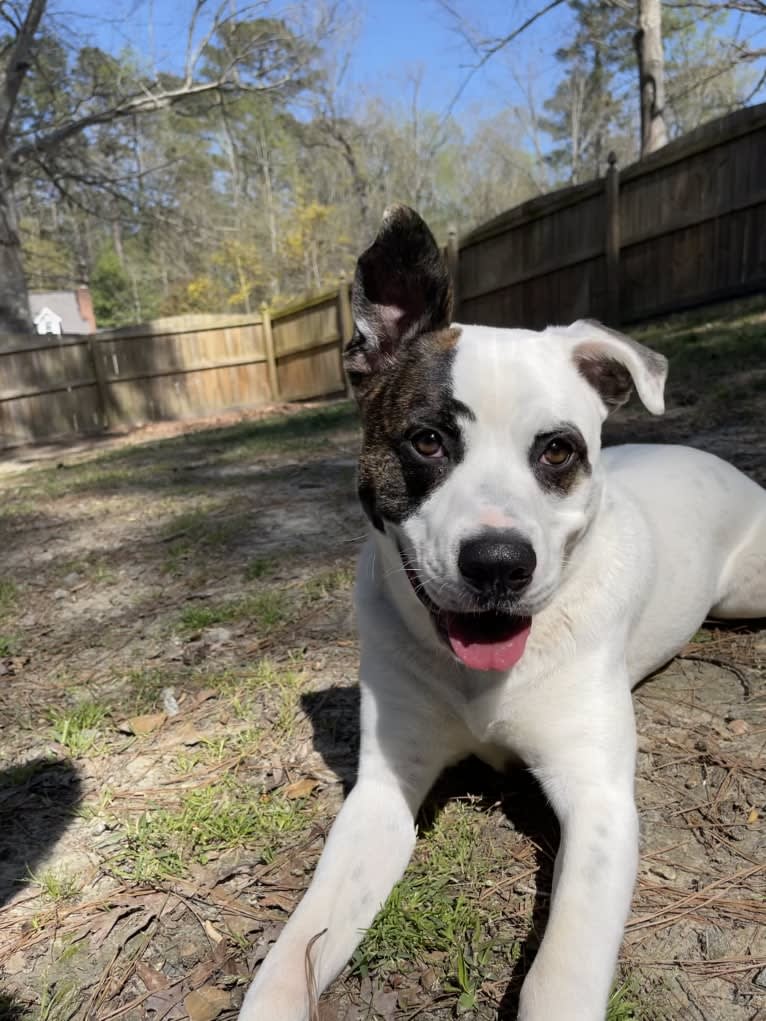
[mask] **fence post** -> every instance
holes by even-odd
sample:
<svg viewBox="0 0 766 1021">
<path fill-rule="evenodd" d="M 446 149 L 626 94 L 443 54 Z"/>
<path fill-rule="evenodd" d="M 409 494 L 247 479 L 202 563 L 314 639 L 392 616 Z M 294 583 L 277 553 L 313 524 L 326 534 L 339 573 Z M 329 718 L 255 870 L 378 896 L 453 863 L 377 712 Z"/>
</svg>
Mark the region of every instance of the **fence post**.
<svg viewBox="0 0 766 1021">
<path fill-rule="evenodd" d="M 458 320 L 459 298 L 458 271 L 459 273 L 459 248 L 457 227 L 451 224 L 448 230 L 447 252 L 447 265 L 451 281 L 453 302 L 453 320 Z"/>
<path fill-rule="evenodd" d="M 108 411 L 109 405 L 108 385 L 106 379 L 97 340 L 94 336 L 88 335 L 86 341 L 95 379 L 98 396 L 98 403 L 102 429 L 107 430 L 110 424 Z"/>
<path fill-rule="evenodd" d="M 341 270 L 338 288 L 338 308 L 340 332 L 340 356 L 342 377 L 345 381 L 345 389 L 347 397 L 353 397 L 353 390 L 344 369 L 344 351 L 353 334 L 353 319 L 350 298 L 350 286 L 347 280 L 345 272 Z"/>
<path fill-rule="evenodd" d="M 620 300 L 620 195 L 619 172 L 616 153 L 611 151 L 608 157 L 608 168 L 605 180 L 606 212 L 606 235 L 605 244 L 607 300 L 607 323 L 612 326 L 619 326 L 621 317 Z"/>
<path fill-rule="evenodd" d="M 270 311 L 267 303 L 263 302 L 260 307 L 265 351 L 267 361 L 268 375 L 272 399 L 275 402 L 280 400 L 280 394 L 275 352 Z"/>
</svg>

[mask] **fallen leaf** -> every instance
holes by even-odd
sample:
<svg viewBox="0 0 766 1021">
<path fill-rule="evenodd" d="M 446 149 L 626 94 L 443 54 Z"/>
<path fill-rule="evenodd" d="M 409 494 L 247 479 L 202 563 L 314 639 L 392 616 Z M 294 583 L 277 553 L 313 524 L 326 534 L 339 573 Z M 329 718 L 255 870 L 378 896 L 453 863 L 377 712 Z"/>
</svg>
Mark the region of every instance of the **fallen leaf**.
<svg viewBox="0 0 766 1021">
<path fill-rule="evenodd" d="M 205 739 L 205 735 L 197 729 L 195 725 L 191 723 L 185 723 L 175 727 L 172 731 L 172 739 L 171 744 L 183 744 L 187 746 L 192 746 L 202 743 Z"/>
<path fill-rule="evenodd" d="M 118 722 L 116 726 L 119 732 L 138 736 L 151 733 L 160 728 L 167 719 L 166 713 L 155 713 L 153 714 L 146 714 L 137 716 Z"/>
<path fill-rule="evenodd" d="M 391 1021 L 393 1017 L 394 1012 L 397 1008 L 398 994 L 396 990 L 385 991 L 381 990 L 375 992 L 372 998 L 372 1003 L 373 1009 L 387 1021 Z"/>
<path fill-rule="evenodd" d="M 280 893 L 274 892 L 267 895 L 259 901 L 259 907 L 277 907 L 289 913 L 292 911 L 295 905 L 295 899 L 281 895 Z"/>
<path fill-rule="evenodd" d="M 140 961 L 135 964 L 135 971 L 137 975 L 143 983 L 148 991 L 155 992 L 167 989 L 169 985 L 169 981 L 167 977 L 164 973 L 145 962 Z"/>
<path fill-rule="evenodd" d="M 757 808 L 752 807 L 749 812 L 747 818 L 747 823 L 750 825 L 754 824 L 759 818 L 759 813 Z"/>
<path fill-rule="evenodd" d="M 206 701 L 220 697 L 220 692 L 212 688 L 207 688 L 199 691 L 194 695 L 192 703 L 195 707 Z"/>
<path fill-rule="evenodd" d="M 286 786 L 283 791 L 286 798 L 291 799 L 296 799 L 306 797 L 319 785 L 319 781 L 309 778 L 305 778 L 294 782 Z"/>
<path fill-rule="evenodd" d="M 225 1010 L 231 1006 L 230 994 L 226 991 L 213 986 L 204 986 L 187 995 L 184 1000 L 184 1005 L 191 1021 L 214 1021 Z"/>
<path fill-rule="evenodd" d="M 126 905 L 121 905 L 109 911 L 104 915 L 100 916 L 101 920 L 101 924 L 93 930 L 91 940 L 92 945 L 97 949 L 101 947 L 110 934 L 117 923 L 123 918 L 142 910 L 142 905 L 136 902 Z"/>
<path fill-rule="evenodd" d="M 733 719 L 728 724 L 729 731 L 737 736 L 741 736 L 749 732 L 750 727 L 746 720 L 739 719 Z"/>
<path fill-rule="evenodd" d="M 220 943 L 225 938 L 224 934 L 215 927 L 210 920 L 205 920 L 203 924 L 204 930 L 210 939 L 216 944 Z"/>
</svg>

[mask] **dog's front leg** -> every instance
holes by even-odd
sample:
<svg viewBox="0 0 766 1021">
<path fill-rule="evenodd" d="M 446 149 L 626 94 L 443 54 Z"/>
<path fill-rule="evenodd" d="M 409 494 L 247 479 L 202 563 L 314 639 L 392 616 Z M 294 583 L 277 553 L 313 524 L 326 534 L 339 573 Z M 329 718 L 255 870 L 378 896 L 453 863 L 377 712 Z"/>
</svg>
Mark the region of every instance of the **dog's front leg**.
<svg viewBox="0 0 766 1021">
<path fill-rule="evenodd" d="M 309 1015 L 309 960 L 315 994 L 320 994 L 345 965 L 409 861 L 416 837 L 414 819 L 421 802 L 444 765 L 444 743 L 411 729 L 422 722 L 412 706 L 403 718 L 381 719 L 390 713 L 367 698 L 363 703 L 363 726 L 359 778 L 333 825 L 309 889 L 266 958 L 244 1000 L 238 1021 L 306 1021 Z M 387 734 L 385 749 L 380 746 L 378 733 Z"/>
<path fill-rule="evenodd" d="M 608 999 L 636 876 L 638 851 L 638 825 L 634 799 L 635 735 L 628 683 L 612 677 L 610 704 L 585 699 L 577 718 L 557 727 L 533 768 L 558 816 L 562 838 L 555 865 L 552 901 L 544 938 L 521 992 L 519 1021 L 545 1021 L 565 1017 L 570 1021 L 604 1021 Z"/>
</svg>

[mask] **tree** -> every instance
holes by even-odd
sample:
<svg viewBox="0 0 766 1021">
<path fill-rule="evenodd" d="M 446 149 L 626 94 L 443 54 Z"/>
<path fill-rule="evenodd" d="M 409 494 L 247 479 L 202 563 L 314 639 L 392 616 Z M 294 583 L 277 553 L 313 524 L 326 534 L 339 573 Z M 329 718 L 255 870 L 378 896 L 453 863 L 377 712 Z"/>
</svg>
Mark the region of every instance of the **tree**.
<svg viewBox="0 0 766 1021">
<path fill-rule="evenodd" d="M 555 8 L 561 18 L 565 7 L 572 17 L 571 36 L 555 53 L 563 71 L 560 83 L 544 104 L 546 116 L 535 120 L 549 135 L 553 145 L 543 154 L 558 179 L 574 183 L 602 173 L 608 151 L 615 150 L 621 163 L 654 150 L 668 139 L 746 103 L 766 83 L 766 71 L 758 80 L 748 71 L 766 54 L 766 50 L 754 48 L 750 41 L 728 36 L 727 11 L 748 15 L 766 14 L 766 0 L 569 0 L 538 3 L 528 18 L 504 35 L 479 30 L 471 18 L 460 13 L 454 0 L 439 0 L 476 56 L 465 82 L 501 51 L 510 54 L 512 45 L 540 19 L 548 19 Z M 637 60 L 639 87 L 635 89 Z"/>
<path fill-rule="evenodd" d="M 657 150 L 667 143 L 668 137 L 664 114 L 665 100 L 664 65 L 660 0 L 638 0 L 638 28 L 635 39 L 638 64 L 641 124 L 641 145 L 640 152 L 642 157 Z"/>
<path fill-rule="evenodd" d="M 602 174 L 609 150 L 616 150 L 621 160 L 629 158 L 633 151 L 632 113 L 620 86 L 629 73 L 632 65 L 632 42 L 635 29 L 631 11 L 620 6 L 589 0 L 572 0 L 570 7 L 575 17 L 574 31 L 568 43 L 557 50 L 555 55 L 564 72 L 554 94 L 543 104 L 547 115 L 540 122 L 554 144 L 546 158 L 559 178 L 574 184 Z"/>
<path fill-rule="evenodd" d="M 201 107 L 245 94 L 275 92 L 295 85 L 305 72 L 315 50 L 297 39 L 282 20 L 247 16 L 247 11 L 234 15 L 228 1 L 215 6 L 208 0 L 196 0 L 187 28 L 184 66 L 181 74 L 159 73 L 150 75 L 126 59 L 118 60 L 90 46 L 72 52 L 55 33 L 55 25 L 43 26 L 47 0 L 17 0 L 0 8 L 5 30 L 0 45 L 0 330 L 26 331 L 30 329 L 17 208 L 17 193 L 21 185 L 50 187 L 76 204 L 85 192 L 111 196 L 111 207 L 124 199 L 123 182 L 103 164 L 126 157 L 118 124 L 137 125 L 148 116 L 168 111 Z M 250 11 L 262 10 L 263 4 L 257 4 Z"/>
</svg>

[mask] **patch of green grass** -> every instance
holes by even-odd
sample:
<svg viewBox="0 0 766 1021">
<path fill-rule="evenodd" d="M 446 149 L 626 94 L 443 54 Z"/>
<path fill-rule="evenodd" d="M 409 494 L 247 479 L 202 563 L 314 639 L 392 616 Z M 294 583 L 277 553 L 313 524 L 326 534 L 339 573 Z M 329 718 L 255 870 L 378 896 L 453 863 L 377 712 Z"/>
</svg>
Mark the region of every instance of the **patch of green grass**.
<svg viewBox="0 0 766 1021">
<path fill-rule="evenodd" d="M 30 880 L 40 887 L 42 895 L 54 903 L 59 904 L 71 899 L 79 893 L 81 886 L 77 878 L 70 873 L 54 869 L 49 869 L 30 875 Z"/>
<path fill-rule="evenodd" d="M 634 998 L 632 984 L 628 981 L 621 984 L 614 991 L 609 999 L 606 1021 L 641 1021 L 642 1015 L 638 1004 Z"/>
<path fill-rule="evenodd" d="M 289 737 L 294 731 L 297 715 L 299 694 L 306 682 L 305 672 L 297 666 L 286 668 L 275 664 L 267 657 L 258 662 L 255 669 L 246 679 L 251 691 L 268 691 L 273 699 L 271 706 L 272 714 L 271 731 L 280 737 Z"/>
<path fill-rule="evenodd" d="M 76 573 L 84 579 L 94 583 L 101 583 L 114 584 L 118 579 L 117 573 L 107 560 L 102 555 L 89 558 L 65 561 L 58 564 L 56 570 L 59 575 L 63 577 L 71 573 Z"/>
<path fill-rule="evenodd" d="M 54 738 L 59 744 L 63 745 L 73 757 L 79 757 L 94 749 L 98 744 L 101 733 L 101 725 L 108 714 L 108 708 L 98 703 L 85 701 L 71 710 L 52 710 L 48 717 L 51 724 Z"/>
<path fill-rule="evenodd" d="M 191 863 L 206 863 L 211 853 L 246 846 L 256 851 L 264 861 L 270 861 L 286 837 L 303 829 L 310 818 L 310 812 L 303 799 L 289 800 L 276 793 L 262 793 L 232 778 L 227 778 L 219 783 L 189 792 L 176 809 L 161 808 L 146 812 L 125 829 L 123 845 L 113 861 L 112 868 L 117 876 L 140 882 L 148 882 L 184 874 Z"/>
<path fill-rule="evenodd" d="M 318 573 L 308 580 L 303 588 L 304 595 L 312 602 L 326 597 L 338 591 L 346 590 L 353 584 L 354 576 L 354 568 L 345 566 L 332 568 Z"/>
<path fill-rule="evenodd" d="M 207 739 L 200 743 L 199 749 L 193 752 L 180 752 L 176 759 L 176 768 L 180 774 L 185 775 L 191 774 L 199 766 L 214 766 L 236 755 L 243 757 L 249 754 L 256 754 L 262 731 L 258 728 L 252 727 L 233 735 L 222 735 L 214 739 Z"/>
<path fill-rule="evenodd" d="M 695 644 L 703 644 L 714 640 L 715 636 L 711 631 L 704 628 L 697 631 L 692 638 L 689 639 L 689 642 Z"/>
<path fill-rule="evenodd" d="M 185 511 L 169 520 L 162 529 L 162 534 L 167 540 L 176 536 L 183 539 L 190 545 L 202 545 L 214 547 L 223 545 L 240 526 L 240 520 L 213 515 L 218 505 L 209 502 L 204 505 Z"/>
<path fill-rule="evenodd" d="M 435 952 L 444 955 L 444 988 L 455 993 L 459 1010 L 470 1009 L 476 1005 L 479 988 L 491 969 L 493 958 L 504 954 L 504 959 L 515 958 L 519 951 L 517 940 L 487 939 L 485 934 L 489 916 L 479 903 L 478 895 L 488 866 L 486 852 L 478 838 L 480 821 L 475 811 L 463 803 L 455 803 L 442 812 L 431 831 L 423 838 L 424 846 L 393 891 L 366 934 L 353 959 L 353 970 L 360 975 L 401 969 L 408 962 L 417 961 Z"/>
<path fill-rule="evenodd" d="M 13 639 L 9 636 L 0 634 L 0 656 L 5 657 L 13 655 L 15 646 Z"/>
<path fill-rule="evenodd" d="M 75 813 L 79 818 L 89 821 L 96 819 L 102 819 L 113 803 L 115 795 L 113 789 L 107 785 L 98 789 L 98 797 L 90 797 L 78 806 Z"/>
<path fill-rule="evenodd" d="M 11 579 L 0 580 L 0 620 L 8 616 L 15 611 L 18 599 L 18 590 L 16 585 Z"/>
<path fill-rule="evenodd" d="M 696 310 L 653 323 L 634 331 L 638 339 L 666 355 L 669 360 L 668 396 L 670 405 L 693 408 L 693 419 L 700 427 L 713 428 L 731 420 L 734 413 L 738 423 L 762 414 L 761 397 L 766 387 L 766 373 L 762 353 L 766 344 L 766 321 L 762 299 L 759 304 L 736 303 Z"/>
<path fill-rule="evenodd" d="M 261 579 L 273 574 L 277 566 L 276 560 L 269 558 L 257 558 L 248 562 L 245 567 L 243 572 L 243 576 L 246 581 L 252 581 Z"/>
<path fill-rule="evenodd" d="M 170 671 L 158 668 L 152 669 L 138 669 L 130 671 L 122 677 L 130 692 L 130 697 L 126 706 L 126 714 L 151 712 L 159 707 L 162 691 L 166 688 L 172 688 L 178 684 L 178 677 Z"/>
<path fill-rule="evenodd" d="M 82 990 L 78 988 L 74 981 L 68 980 L 46 984 L 42 994 L 37 1014 L 36 1021 L 70 1021 L 82 999 Z"/>
<path fill-rule="evenodd" d="M 249 515 L 239 514 L 221 517 L 217 504 L 206 500 L 203 505 L 183 512 L 170 519 L 163 528 L 161 533 L 168 543 L 163 566 L 163 571 L 168 574 L 178 575 L 183 573 L 187 561 L 223 548 L 247 527 Z"/>
<path fill-rule="evenodd" d="M 238 599 L 216 604 L 205 605 L 191 604 L 182 611 L 179 622 L 182 629 L 186 631 L 198 631 L 211 626 L 232 623 L 244 620 L 251 620 L 261 632 L 268 632 L 286 623 L 289 615 L 290 601 L 286 593 L 280 590 L 266 590 L 245 596 Z"/>
</svg>

